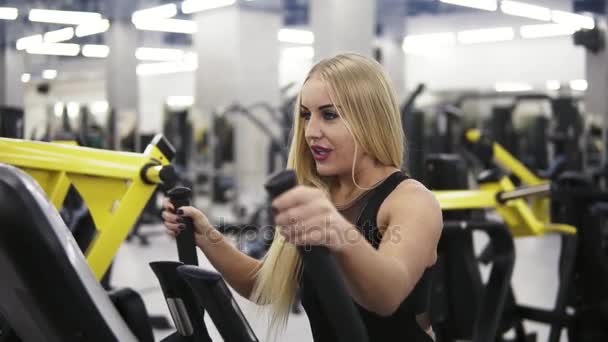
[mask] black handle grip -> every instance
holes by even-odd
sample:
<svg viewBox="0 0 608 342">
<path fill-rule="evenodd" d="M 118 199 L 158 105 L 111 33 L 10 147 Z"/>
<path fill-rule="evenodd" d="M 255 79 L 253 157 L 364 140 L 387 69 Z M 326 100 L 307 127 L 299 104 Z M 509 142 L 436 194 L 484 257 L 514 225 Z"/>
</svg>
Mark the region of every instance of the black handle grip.
<svg viewBox="0 0 608 342">
<path fill-rule="evenodd" d="M 302 257 L 304 269 L 310 275 L 324 311 L 330 322 L 339 341 L 358 342 L 368 341 L 367 331 L 359 314 L 342 280 L 338 266 L 326 247 L 320 247 L 304 248 L 300 247 L 299 251 Z M 286 170 L 272 176 L 265 185 L 267 191 L 273 199 L 297 185 L 297 179 L 294 171 Z"/>
<path fill-rule="evenodd" d="M 196 248 L 196 243 L 194 235 L 194 225 L 192 219 L 188 217 L 183 217 L 184 221 L 185 229 L 176 236 L 179 260 L 185 264 L 194 265 L 198 265 L 198 262 Z M 189 188 L 183 187 L 177 187 L 170 190 L 167 194 L 176 211 L 181 207 L 190 205 L 191 201 L 192 192 Z"/>
</svg>

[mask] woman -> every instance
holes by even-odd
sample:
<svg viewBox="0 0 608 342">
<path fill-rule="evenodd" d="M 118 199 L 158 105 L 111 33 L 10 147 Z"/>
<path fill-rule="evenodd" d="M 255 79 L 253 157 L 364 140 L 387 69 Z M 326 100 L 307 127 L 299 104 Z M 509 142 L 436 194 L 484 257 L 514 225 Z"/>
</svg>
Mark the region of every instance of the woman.
<svg viewBox="0 0 608 342">
<path fill-rule="evenodd" d="M 286 323 L 298 286 L 302 292 L 302 304 L 308 316 L 315 341 L 336 341 L 335 337 L 306 276 L 302 269 L 296 246 L 323 245 L 330 249 L 337 261 L 350 294 L 361 314 L 371 341 L 431 341 L 432 330 L 426 312 L 426 290 L 425 271 L 435 263 L 437 246 L 442 226 L 441 210 L 434 196 L 422 185 L 400 171 L 403 157 L 404 143 L 399 109 L 391 86 L 378 62 L 355 54 L 343 54 L 320 62 L 312 68 L 303 86 L 297 102 L 294 136 L 289 155 L 288 168 L 295 170 L 300 185 L 275 199 L 273 203 L 277 228 L 273 244 L 262 262 L 249 257 L 229 244 L 209 223 L 205 215 L 193 207 L 182 208 L 174 215 L 170 204 L 166 203 L 163 215 L 166 227 L 176 235 L 182 228 L 180 217 L 192 217 L 195 223 L 197 244 L 230 285 L 243 296 L 259 304 L 271 304 L 271 331 L 276 331 Z"/>
</svg>

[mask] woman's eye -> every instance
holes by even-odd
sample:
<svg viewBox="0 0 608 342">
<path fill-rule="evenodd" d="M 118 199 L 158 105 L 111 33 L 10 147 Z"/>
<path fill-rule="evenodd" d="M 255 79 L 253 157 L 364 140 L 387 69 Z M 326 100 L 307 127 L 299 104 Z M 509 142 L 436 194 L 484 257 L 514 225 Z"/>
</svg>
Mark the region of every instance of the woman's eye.
<svg viewBox="0 0 608 342">
<path fill-rule="evenodd" d="M 336 113 L 327 111 L 329 112 L 324 112 L 323 115 L 325 120 L 332 120 L 338 118 L 338 115 Z"/>
<path fill-rule="evenodd" d="M 310 114 L 311 116 L 310 112 L 306 112 L 303 111 L 300 113 L 300 117 L 307 121 L 310 119 Z"/>
</svg>

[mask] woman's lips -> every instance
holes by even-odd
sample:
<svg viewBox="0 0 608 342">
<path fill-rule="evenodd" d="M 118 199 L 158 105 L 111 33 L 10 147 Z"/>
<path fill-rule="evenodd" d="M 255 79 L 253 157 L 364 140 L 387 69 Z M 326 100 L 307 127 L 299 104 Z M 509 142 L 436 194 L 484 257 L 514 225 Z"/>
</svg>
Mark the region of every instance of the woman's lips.
<svg viewBox="0 0 608 342">
<path fill-rule="evenodd" d="M 329 156 L 332 150 L 328 148 L 322 146 L 316 145 L 311 146 L 311 148 L 313 154 L 313 158 L 317 161 L 322 161 L 326 160 Z"/>
</svg>

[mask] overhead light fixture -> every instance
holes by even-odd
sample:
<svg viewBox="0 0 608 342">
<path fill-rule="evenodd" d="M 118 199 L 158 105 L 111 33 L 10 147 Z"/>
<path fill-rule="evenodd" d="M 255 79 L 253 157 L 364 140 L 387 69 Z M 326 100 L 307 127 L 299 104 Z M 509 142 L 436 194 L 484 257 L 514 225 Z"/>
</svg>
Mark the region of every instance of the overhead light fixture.
<svg viewBox="0 0 608 342">
<path fill-rule="evenodd" d="M 463 44 L 470 44 L 485 43 L 507 41 L 514 39 L 515 35 L 513 28 L 509 27 L 500 27 L 498 28 L 490 28 L 486 29 L 470 30 L 462 31 L 458 32 L 458 41 Z"/>
<path fill-rule="evenodd" d="M 147 61 L 177 61 L 182 59 L 185 55 L 185 51 L 180 49 L 158 48 L 151 48 L 141 47 L 136 49 L 135 55 L 138 60 Z"/>
<path fill-rule="evenodd" d="M 43 79 L 52 80 L 56 78 L 58 74 L 57 70 L 51 69 L 47 69 L 42 72 L 42 77 Z"/>
<path fill-rule="evenodd" d="M 64 103 L 62 102 L 56 102 L 53 107 L 53 111 L 55 116 L 57 117 L 61 117 L 63 113 L 64 107 Z"/>
<path fill-rule="evenodd" d="M 525 83 L 507 82 L 500 82 L 495 84 L 495 91 L 498 92 L 524 92 L 533 90 L 533 87 L 529 84 Z"/>
<path fill-rule="evenodd" d="M 511 15 L 529 18 L 537 20 L 546 21 L 551 21 L 551 10 L 545 7 L 534 5 L 529 4 L 521 2 L 506 0 L 501 1 L 501 9 L 503 13 Z"/>
<path fill-rule="evenodd" d="M 198 62 L 197 55 L 193 53 L 187 53 L 182 61 L 163 62 L 151 63 L 143 63 L 138 65 L 136 69 L 137 75 L 143 76 L 150 75 L 156 75 L 176 73 L 185 72 L 192 72 L 198 69 Z"/>
<path fill-rule="evenodd" d="M 456 35 L 451 32 L 445 32 L 443 33 L 422 34 L 414 35 L 409 35 L 404 38 L 402 46 L 403 50 L 406 54 L 421 55 L 434 55 L 442 48 L 456 45 Z"/>
<path fill-rule="evenodd" d="M 473 8 L 490 11 L 496 11 L 498 7 L 497 0 L 440 0 L 440 2 L 448 4 L 456 5 Z"/>
<path fill-rule="evenodd" d="M 203 1 L 199 0 L 187 0 L 183 2 L 181 8 L 183 13 L 188 14 L 208 10 L 224 7 L 230 6 L 235 4 L 237 0 L 207 0 Z"/>
<path fill-rule="evenodd" d="M 38 45 L 43 43 L 43 36 L 39 34 L 34 35 L 21 38 L 16 41 L 16 49 L 19 50 L 24 50 L 31 46 Z"/>
<path fill-rule="evenodd" d="M 98 20 L 87 23 L 82 24 L 77 26 L 74 34 L 78 37 L 83 37 L 92 35 L 106 32 L 110 27 L 110 21 L 107 19 L 101 19 L 103 20 Z"/>
<path fill-rule="evenodd" d="M 520 28 L 520 34 L 523 38 L 528 39 L 541 38 L 572 35 L 577 30 L 574 27 L 560 24 L 541 24 L 539 25 L 525 25 Z"/>
<path fill-rule="evenodd" d="M 550 80 L 546 82 L 546 87 L 548 90 L 555 91 L 560 90 L 561 86 L 561 82 L 557 80 Z"/>
<path fill-rule="evenodd" d="M 27 48 L 26 52 L 30 54 L 52 55 L 63 56 L 74 56 L 78 55 L 80 51 L 80 47 L 78 44 L 68 43 L 41 43 L 43 44 L 34 45 Z"/>
<path fill-rule="evenodd" d="M 195 21 L 188 20 L 172 19 L 168 19 L 144 17 L 137 17 L 132 21 L 136 28 L 140 30 L 167 32 L 190 34 L 194 34 L 198 31 L 198 27 Z"/>
<path fill-rule="evenodd" d="M 79 103 L 75 102 L 68 102 L 66 108 L 67 106 L 67 112 L 68 116 L 70 119 L 74 119 L 77 118 L 80 111 L 80 107 Z"/>
<path fill-rule="evenodd" d="M 0 7 L 0 19 L 3 20 L 16 20 L 18 16 L 18 10 L 17 8 L 5 7 Z"/>
<path fill-rule="evenodd" d="M 593 29 L 595 26 L 595 21 L 592 17 L 563 11 L 553 10 L 552 13 L 552 20 L 557 23 L 574 27 L 578 29 Z"/>
<path fill-rule="evenodd" d="M 71 40 L 74 36 L 74 30 L 72 27 L 68 27 L 66 28 L 65 28 L 45 33 L 43 37 L 44 43 L 57 43 L 66 41 Z"/>
<path fill-rule="evenodd" d="M 27 73 L 23 73 L 21 77 L 21 82 L 24 83 L 28 83 L 31 79 L 31 74 Z"/>
<path fill-rule="evenodd" d="M 173 4 L 168 4 L 154 7 L 140 10 L 134 12 L 131 19 L 135 20 L 138 18 L 148 17 L 153 18 L 169 18 L 173 17 L 178 14 L 178 10 L 177 5 Z"/>
<path fill-rule="evenodd" d="M 570 87 L 572 90 L 579 91 L 586 91 L 588 88 L 588 84 L 587 80 L 581 79 L 579 80 L 573 80 L 569 82 Z"/>
<path fill-rule="evenodd" d="M 110 51 L 110 48 L 106 45 L 97 45 L 87 44 L 82 47 L 82 55 L 86 57 L 95 58 L 105 58 L 109 55 Z"/>
<path fill-rule="evenodd" d="M 92 21 L 101 20 L 102 18 L 101 14 L 93 12 L 62 11 L 56 10 L 32 9 L 29 13 L 29 20 L 35 22 L 55 23 L 60 24 L 78 25 Z"/>
<path fill-rule="evenodd" d="M 180 109 L 189 107 L 193 106 L 194 102 L 194 97 L 192 96 L 170 96 L 168 97 L 167 98 L 166 103 L 169 108 L 176 109 Z"/>
<path fill-rule="evenodd" d="M 107 113 L 109 109 L 109 103 L 106 101 L 93 101 L 90 106 L 90 110 L 93 115 L 102 115 Z"/>
<path fill-rule="evenodd" d="M 282 53 L 282 57 L 284 58 L 291 59 L 310 59 L 314 58 L 314 48 L 311 46 L 302 46 L 300 47 L 290 47 L 283 49 Z"/>
<path fill-rule="evenodd" d="M 305 30 L 293 29 L 280 29 L 277 36 L 279 41 L 284 43 L 303 44 L 314 44 L 314 33 L 310 31 Z"/>
</svg>

